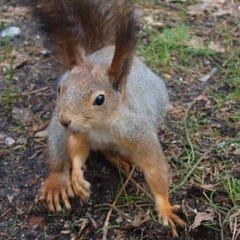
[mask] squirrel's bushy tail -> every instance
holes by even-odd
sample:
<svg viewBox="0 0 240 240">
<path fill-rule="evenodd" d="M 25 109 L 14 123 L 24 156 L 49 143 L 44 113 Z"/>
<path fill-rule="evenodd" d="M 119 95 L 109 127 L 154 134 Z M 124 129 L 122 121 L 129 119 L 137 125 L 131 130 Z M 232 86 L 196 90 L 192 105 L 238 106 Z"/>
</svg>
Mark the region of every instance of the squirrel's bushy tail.
<svg viewBox="0 0 240 240">
<path fill-rule="evenodd" d="M 120 41 L 119 32 L 124 32 L 121 30 L 125 27 L 125 38 L 122 44 L 126 44 L 126 41 L 132 44 L 127 44 L 131 49 L 133 51 L 135 44 L 135 25 L 130 29 L 129 21 L 125 21 L 127 12 L 133 14 L 132 6 L 125 0 L 43 0 L 23 0 L 32 10 L 34 18 L 38 20 L 42 31 L 47 33 L 50 48 L 57 54 L 59 61 L 69 69 L 70 69 L 84 61 L 85 57 L 86 56 L 106 46 L 115 44 L 120 46 L 118 42 Z M 129 34 L 129 41 L 126 36 Z M 122 25 L 127 24 L 126 27 Z"/>
</svg>

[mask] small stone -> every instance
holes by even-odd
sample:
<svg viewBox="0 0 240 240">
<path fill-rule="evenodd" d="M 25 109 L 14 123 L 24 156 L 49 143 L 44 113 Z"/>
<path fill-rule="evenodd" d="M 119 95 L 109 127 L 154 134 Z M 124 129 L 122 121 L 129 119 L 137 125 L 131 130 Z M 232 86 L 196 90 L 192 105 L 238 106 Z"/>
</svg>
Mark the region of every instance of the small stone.
<svg viewBox="0 0 240 240">
<path fill-rule="evenodd" d="M 88 207 L 87 209 L 87 213 L 88 211 L 89 213 L 93 211 L 92 207 Z"/>
<path fill-rule="evenodd" d="M 50 52 L 51 51 L 45 48 L 41 50 L 41 54 L 45 56 L 49 55 Z"/>
<path fill-rule="evenodd" d="M 16 36 L 20 35 L 21 31 L 19 27 L 17 27 L 11 26 L 13 27 L 9 27 L 5 29 L 1 32 L 0 33 L 0 37 L 5 38 L 3 37 L 8 37 L 12 38 Z"/>
<path fill-rule="evenodd" d="M 122 216 L 120 216 L 115 220 L 118 224 L 119 223 L 123 222 L 123 220 Z"/>
<path fill-rule="evenodd" d="M 13 146 L 15 144 L 15 140 L 13 138 L 9 137 L 8 136 L 5 140 L 5 145 L 9 147 Z"/>
<path fill-rule="evenodd" d="M 2 140 L 6 138 L 7 136 L 4 132 L 0 132 L 0 140 Z"/>
<path fill-rule="evenodd" d="M 12 117 L 17 120 L 21 122 L 22 123 L 30 123 L 32 120 L 32 114 L 30 110 L 26 108 L 21 108 L 13 107 L 12 112 Z"/>
<path fill-rule="evenodd" d="M 18 145 L 26 145 L 27 141 L 26 138 L 21 137 L 17 139 L 16 142 Z"/>
<path fill-rule="evenodd" d="M 73 240 L 77 240 L 77 235 L 74 233 L 73 232 L 70 236 L 70 239 Z"/>
<path fill-rule="evenodd" d="M 71 226 L 70 225 L 68 222 L 65 222 L 63 228 L 68 229 L 70 229 Z"/>
</svg>

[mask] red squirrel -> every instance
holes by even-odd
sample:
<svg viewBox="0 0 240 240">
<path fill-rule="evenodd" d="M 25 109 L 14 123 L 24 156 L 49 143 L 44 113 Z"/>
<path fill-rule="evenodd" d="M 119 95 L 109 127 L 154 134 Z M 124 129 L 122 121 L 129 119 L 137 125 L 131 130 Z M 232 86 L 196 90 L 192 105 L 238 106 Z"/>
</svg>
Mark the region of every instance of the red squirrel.
<svg viewBox="0 0 240 240">
<path fill-rule="evenodd" d="M 90 183 L 84 179 L 83 168 L 91 150 L 100 150 L 109 161 L 115 165 L 121 164 L 125 169 L 129 169 L 129 165 L 135 165 L 142 169 L 145 178 L 151 189 L 159 216 L 159 221 L 164 225 L 170 225 L 173 236 L 177 236 L 176 223 L 184 228 L 186 224 L 174 212 L 178 209 L 178 205 L 171 205 L 169 201 L 169 182 L 168 175 L 169 167 L 159 142 L 157 132 L 165 115 L 168 102 L 168 94 L 163 80 L 149 69 L 135 54 L 138 31 L 137 22 L 133 7 L 125 0 L 36 0 L 30 1 L 34 16 L 40 23 L 42 30 L 46 33 L 57 58 L 68 70 L 60 77 L 56 107 L 49 128 L 49 155 L 50 173 L 41 189 L 37 199 L 44 201 L 50 211 L 62 211 L 60 200 L 62 199 L 67 209 L 71 208 L 69 197 L 78 196 L 84 202 L 90 197 Z"/>
</svg>

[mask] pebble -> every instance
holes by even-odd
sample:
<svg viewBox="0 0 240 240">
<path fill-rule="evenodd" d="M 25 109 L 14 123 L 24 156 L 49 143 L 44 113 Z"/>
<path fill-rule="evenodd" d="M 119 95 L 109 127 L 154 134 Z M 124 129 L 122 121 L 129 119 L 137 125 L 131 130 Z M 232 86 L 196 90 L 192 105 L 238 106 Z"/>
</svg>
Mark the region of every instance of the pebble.
<svg viewBox="0 0 240 240">
<path fill-rule="evenodd" d="M 17 120 L 24 124 L 29 123 L 32 121 L 32 114 L 30 110 L 26 108 L 21 108 L 13 107 L 12 112 L 12 117 Z"/>
<path fill-rule="evenodd" d="M 0 32 L 0 37 L 5 38 L 3 37 L 8 37 L 12 38 L 16 36 L 20 35 L 21 31 L 19 27 L 17 27 L 11 26 L 13 27 L 9 27 Z"/>
<path fill-rule="evenodd" d="M 5 145 L 9 147 L 13 146 L 15 144 L 15 140 L 13 138 L 9 137 L 8 136 L 5 140 Z"/>
<path fill-rule="evenodd" d="M 26 145 L 27 141 L 26 138 L 21 137 L 17 139 L 16 142 L 18 145 Z"/>
<path fill-rule="evenodd" d="M 0 133 L 0 140 L 2 140 L 6 138 L 7 136 L 5 133 L 1 132 Z"/>
<path fill-rule="evenodd" d="M 41 54 L 45 56 L 49 55 L 50 52 L 51 51 L 45 48 L 41 50 Z"/>
<path fill-rule="evenodd" d="M 63 228 L 68 229 L 70 229 L 71 226 L 70 225 L 68 222 L 65 222 Z"/>
</svg>

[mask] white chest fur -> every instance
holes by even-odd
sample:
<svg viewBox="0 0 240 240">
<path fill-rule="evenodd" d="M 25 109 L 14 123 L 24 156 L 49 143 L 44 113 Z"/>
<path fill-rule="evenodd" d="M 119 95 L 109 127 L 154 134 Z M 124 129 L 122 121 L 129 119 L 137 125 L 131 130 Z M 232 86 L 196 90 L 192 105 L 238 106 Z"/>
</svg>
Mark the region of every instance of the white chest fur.
<svg viewBox="0 0 240 240">
<path fill-rule="evenodd" d="M 109 150 L 119 152 L 121 155 L 126 156 L 128 155 L 128 150 L 123 147 L 119 142 L 116 136 L 110 132 L 104 129 L 94 129 L 89 132 L 89 142 L 92 150 Z"/>
</svg>

